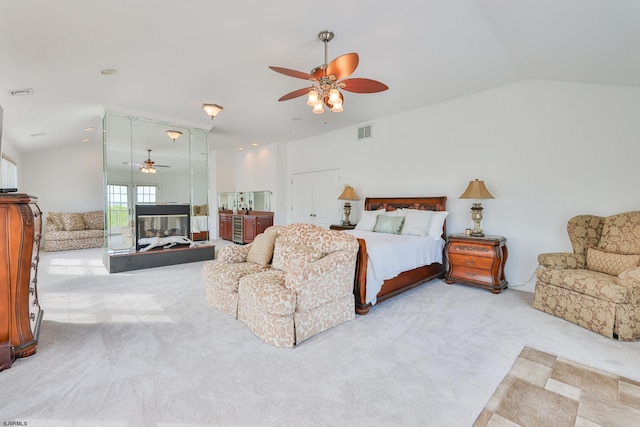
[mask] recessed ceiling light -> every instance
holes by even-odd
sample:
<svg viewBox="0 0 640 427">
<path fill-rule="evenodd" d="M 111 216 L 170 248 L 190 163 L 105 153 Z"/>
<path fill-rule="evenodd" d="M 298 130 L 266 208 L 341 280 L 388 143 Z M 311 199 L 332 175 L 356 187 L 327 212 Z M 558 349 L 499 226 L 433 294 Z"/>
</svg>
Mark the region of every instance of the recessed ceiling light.
<svg viewBox="0 0 640 427">
<path fill-rule="evenodd" d="M 88 127 L 83 130 L 87 131 L 93 131 L 94 129 L 94 127 Z"/>
<path fill-rule="evenodd" d="M 46 133 L 44 132 L 41 132 L 37 133 L 33 133 L 29 135 L 32 137 L 37 137 L 46 135 Z"/>
<path fill-rule="evenodd" d="M 254 142 L 255 143 L 250 144 L 255 147 L 256 146 L 258 146 L 258 144 Z"/>
<path fill-rule="evenodd" d="M 85 138 L 80 141 L 82 142 L 87 142 L 90 140 L 87 138 Z"/>
<path fill-rule="evenodd" d="M 104 69 L 100 71 L 100 74 L 104 76 L 108 76 L 113 75 L 117 73 L 117 70 L 115 69 Z"/>
<path fill-rule="evenodd" d="M 244 150 L 244 148 L 242 147 L 238 147 L 239 152 L 240 151 Z"/>
</svg>

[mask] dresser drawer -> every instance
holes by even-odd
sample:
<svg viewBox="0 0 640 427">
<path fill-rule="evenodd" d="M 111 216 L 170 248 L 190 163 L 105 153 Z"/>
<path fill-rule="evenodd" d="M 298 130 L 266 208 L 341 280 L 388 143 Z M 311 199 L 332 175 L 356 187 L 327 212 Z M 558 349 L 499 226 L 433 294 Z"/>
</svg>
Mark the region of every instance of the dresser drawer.
<svg viewBox="0 0 640 427">
<path fill-rule="evenodd" d="M 467 255 L 475 257 L 483 257 L 492 258 L 496 255 L 493 249 L 493 245 L 484 245 L 476 243 L 462 242 L 451 242 L 449 249 L 449 254 L 456 254 Z"/>
<path fill-rule="evenodd" d="M 490 270 L 494 262 L 494 258 L 470 256 L 464 254 L 454 253 L 450 253 L 449 256 L 451 263 L 456 266 L 471 267 Z"/>
</svg>

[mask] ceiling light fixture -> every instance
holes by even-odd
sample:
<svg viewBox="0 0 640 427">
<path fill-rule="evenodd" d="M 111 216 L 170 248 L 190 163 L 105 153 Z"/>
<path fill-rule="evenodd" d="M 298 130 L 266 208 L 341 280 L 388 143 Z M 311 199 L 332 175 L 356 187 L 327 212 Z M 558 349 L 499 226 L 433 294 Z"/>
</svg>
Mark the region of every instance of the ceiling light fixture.
<svg viewBox="0 0 640 427">
<path fill-rule="evenodd" d="M 182 132 L 174 130 L 166 130 L 165 133 L 174 141 L 176 141 L 182 134 Z"/>
<path fill-rule="evenodd" d="M 202 108 L 211 118 L 212 119 L 217 116 L 217 114 L 221 112 L 224 108 L 216 104 L 203 104 Z"/>
<path fill-rule="evenodd" d="M 155 162 L 151 161 L 150 156 L 151 149 L 147 149 L 148 153 L 148 159 L 144 161 L 140 169 L 141 172 L 147 174 L 155 174 L 157 171 L 155 167 L 154 166 Z"/>
<path fill-rule="evenodd" d="M 292 77 L 311 81 L 313 85 L 289 93 L 281 97 L 278 101 L 284 101 L 302 96 L 307 94 L 307 105 L 311 107 L 314 114 L 323 114 L 325 105 L 333 112 L 343 112 L 344 97 L 341 91 L 345 91 L 357 93 L 373 93 L 387 90 L 388 86 L 378 81 L 361 78 L 346 78 L 354 72 L 359 62 L 359 54 L 351 53 L 340 56 L 329 62 L 328 57 L 328 44 L 334 37 L 334 32 L 326 30 L 318 33 L 318 39 L 324 43 L 324 64 L 313 68 L 309 74 L 286 68 L 269 66 L 274 71 Z"/>
<path fill-rule="evenodd" d="M 115 69 L 104 69 L 100 71 L 100 74 L 104 76 L 108 76 L 113 75 L 117 73 L 117 70 Z"/>
</svg>

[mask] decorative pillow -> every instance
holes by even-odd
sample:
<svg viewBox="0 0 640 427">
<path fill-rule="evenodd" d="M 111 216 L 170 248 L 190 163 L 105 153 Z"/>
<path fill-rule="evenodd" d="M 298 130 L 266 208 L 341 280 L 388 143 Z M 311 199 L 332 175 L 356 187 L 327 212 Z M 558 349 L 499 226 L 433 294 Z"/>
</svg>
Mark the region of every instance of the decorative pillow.
<svg viewBox="0 0 640 427">
<path fill-rule="evenodd" d="M 369 231 L 373 231 L 374 227 L 375 227 L 378 215 L 382 214 L 386 209 L 380 209 L 375 211 L 368 211 L 366 210 L 362 212 L 360 219 L 355 228 L 355 230 Z"/>
<path fill-rule="evenodd" d="M 379 215 L 373 231 L 378 232 L 394 234 L 400 234 L 402 230 L 405 219 L 405 217 L 401 216 L 395 216 Z"/>
<path fill-rule="evenodd" d="M 60 216 L 65 231 L 74 231 L 85 230 L 86 228 L 83 215 L 80 213 L 61 213 Z"/>
<path fill-rule="evenodd" d="M 87 230 L 104 230 L 104 215 L 103 211 L 93 211 L 87 212 L 82 214 Z"/>
<path fill-rule="evenodd" d="M 405 215 L 405 220 L 401 234 L 406 235 L 426 236 L 429 232 L 429 228 L 434 211 L 408 209 L 404 209 Z"/>
<path fill-rule="evenodd" d="M 588 247 L 586 261 L 588 270 L 596 271 L 615 276 L 617 276 L 624 271 L 637 266 L 640 265 L 640 255 L 620 254 L 603 251 L 593 247 Z"/>
<path fill-rule="evenodd" d="M 430 222 L 428 235 L 435 237 L 441 237 L 443 232 L 443 228 L 444 222 L 449 213 L 448 211 L 433 211 L 432 213 L 431 222 Z"/>
<path fill-rule="evenodd" d="M 49 212 L 47 219 L 47 222 L 46 227 L 47 231 L 63 231 L 64 229 L 64 225 L 63 225 L 60 217 L 60 213 L 54 212 Z"/>
<path fill-rule="evenodd" d="M 278 241 L 281 238 L 278 238 L 275 245 L 273 257 L 272 268 L 284 271 L 289 271 L 290 269 L 314 262 L 323 257 L 323 253 L 319 251 L 303 246 L 286 244 Z"/>
<path fill-rule="evenodd" d="M 277 235 L 276 233 L 262 233 L 256 236 L 248 253 L 245 261 L 265 266 L 270 265 L 274 251 L 274 246 Z"/>
</svg>

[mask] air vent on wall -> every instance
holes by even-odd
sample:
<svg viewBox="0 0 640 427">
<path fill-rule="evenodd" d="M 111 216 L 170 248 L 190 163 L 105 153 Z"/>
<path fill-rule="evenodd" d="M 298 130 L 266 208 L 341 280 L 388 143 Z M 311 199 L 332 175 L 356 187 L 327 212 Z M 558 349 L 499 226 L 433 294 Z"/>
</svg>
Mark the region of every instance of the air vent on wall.
<svg viewBox="0 0 640 427">
<path fill-rule="evenodd" d="M 372 124 L 367 124 L 369 125 L 365 125 L 358 128 L 358 135 L 357 139 L 360 140 L 372 138 Z"/>
<path fill-rule="evenodd" d="M 9 90 L 8 92 L 10 96 L 19 96 L 32 95 L 33 93 L 33 89 L 31 88 L 27 88 L 25 89 L 21 89 Z"/>
</svg>

